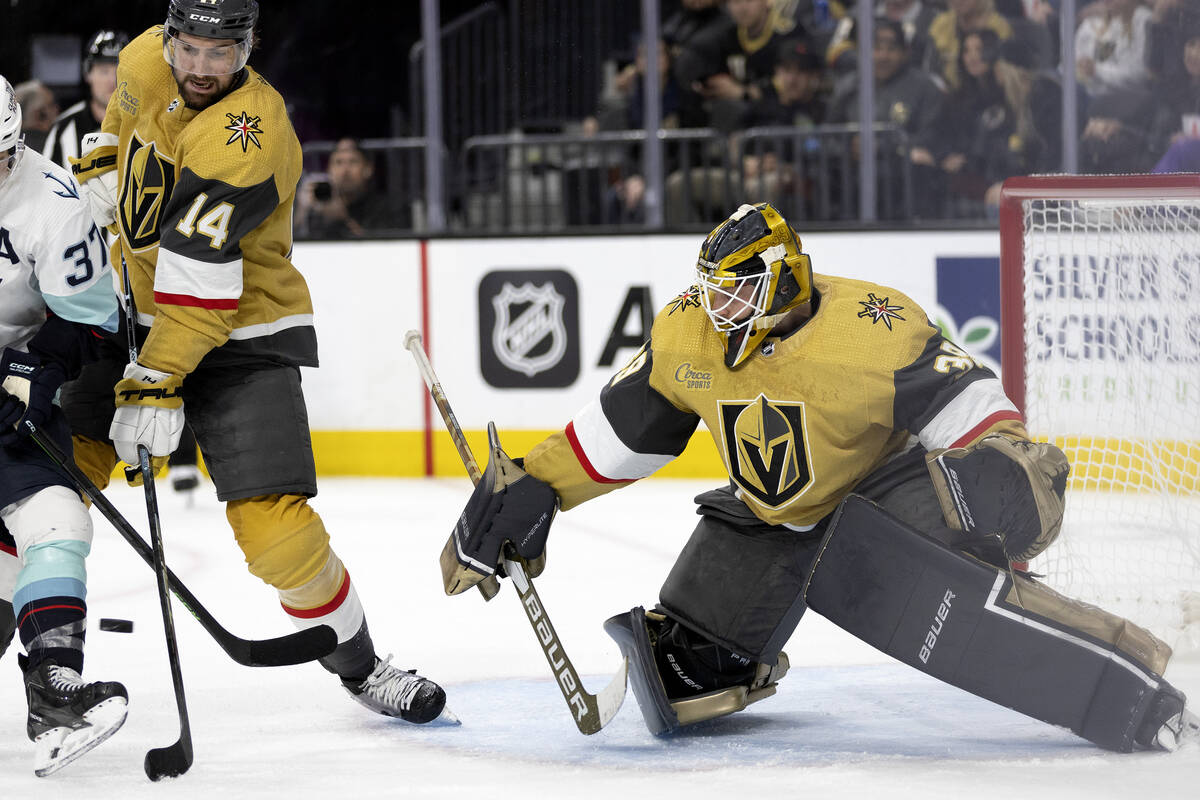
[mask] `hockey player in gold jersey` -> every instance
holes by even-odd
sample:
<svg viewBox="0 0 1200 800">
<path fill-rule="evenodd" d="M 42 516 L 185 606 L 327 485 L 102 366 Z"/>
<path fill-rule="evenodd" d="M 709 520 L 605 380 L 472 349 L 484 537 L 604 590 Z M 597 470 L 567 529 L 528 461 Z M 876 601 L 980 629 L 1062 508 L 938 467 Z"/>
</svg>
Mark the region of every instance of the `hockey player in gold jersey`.
<svg viewBox="0 0 1200 800">
<path fill-rule="evenodd" d="M 1032 557 L 1052 543 L 1061 525 L 1069 464 L 1057 446 L 1029 441 L 1019 414 L 993 373 L 944 336 L 910 297 L 885 286 L 814 273 L 798 236 L 772 205 L 741 206 L 704 240 L 692 285 L 656 316 L 649 341 L 567 425 L 514 463 L 493 439 L 489 466 L 458 521 L 441 561 L 447 593 L 456 594 L 495 573 L 507 543 L 538 572 L 553 514 L 653 473 L 680 453 L 703 420 L 728 470 L 729 485 L 698 496 L 700 521 L 660 590 L 658 607 L 619 613 L 604 624 L 630 661 L 630 680 L 649 730 L 660 734 L 735 711 L 772 694 L 790 666 L 783 649 L 807 607 L 914 668 L 1041 720 L 1062 725 L 1106 749 L 1171 748 L 1198 727 L 1181 694 L 1162 678 L 1171 650 L 1150 633 L 1105 612 L 1062 596 L 1009 565 Z"/>
<path fill-rule="evenodd" d="M 178 444 L 185 410 L 250 571 L 277 589 L 282 606 L 298 628 L 326 624 L 337 632 L 339 646 L 320 663 L 338 676 L 349 693 L 373 711 L 423 724 L 444 715 L 445 693 L 436 683 L 377 658 L 359 599 L 345 567 L 330 546 L 325 525 L 307 501 L 318 490 L 298 367 L 318 365 L 316 339 L 307 284 L 291 261 L 293 200 L 301 172 L 301 151 L 280 94 L 246 63 L 253 45 L 258 6 L 253 0 L 171 0 L 165 25 L 149 29 L 121 50 L 116 84 L 101 131 L 87 140 L 73 169 L 87 191 L 96 218 L 119 234 L 113 261 L 127 269 L 141 342 L 136 361 L 130 363 L 119 345 L 69 389 L 65 400 L 76 438 L 77 462 L 103 487 L 118 458 L 135 465 L 140 444 L 162 463 Z"/>
</svg>

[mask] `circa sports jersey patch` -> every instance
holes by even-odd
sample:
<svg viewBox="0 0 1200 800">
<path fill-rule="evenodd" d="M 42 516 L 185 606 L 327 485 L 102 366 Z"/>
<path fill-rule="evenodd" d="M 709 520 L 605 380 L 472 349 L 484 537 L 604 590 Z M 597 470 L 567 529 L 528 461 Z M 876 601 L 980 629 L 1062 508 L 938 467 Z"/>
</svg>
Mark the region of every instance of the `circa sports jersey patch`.
<svg viewBox="0 0 1200 800">
<path fill-rule="evenodd" d="M 738 487 L 762 505 L 772 509 L 782 508 L 797 499 L 813 482 L 807 443 L 805 402 L 772 401 L 761 393 L 754 401 L 723 401 L 718 403 L 721 429 L 721 437 L 731 478 Z"/>
<path fill-rule="evenodd" d="M 682 311 L 692 307 L 701 308 L 700 291 L 698 286 L 694 285 L 682 292 L 671 301 L 668 306 L 668 315 L 674 314 L 677 311 Z"/>
<path fill-rule="evenodd" d="M 247 151 L 249 144 L 253 143 L 257 148 L 262 149 L 258 136 L 264 132 L 259 126 L 261 122 L 261 116 L 250 116 L 243 110 L 240 115 L 225 113 L 230 122 L 224 129 L 232 132 L 225 145 L 229 145 L 239 141 L 243 152 Z"/>
<path fill-rule="evenodd" d="M 892 319 L 904 321 L 904 317 L 897 313 L 905 308 L 901 306 L 889 304 L 889 298 L 878 299 L 873 293 L 869 293 L 868 300 L 858 302 L 864 307 L 856 316 L 861 317 L 870 317 L 873 325 L 880 322 L 884 323 L 888 329 L 892 330 Z"/>
</svg>

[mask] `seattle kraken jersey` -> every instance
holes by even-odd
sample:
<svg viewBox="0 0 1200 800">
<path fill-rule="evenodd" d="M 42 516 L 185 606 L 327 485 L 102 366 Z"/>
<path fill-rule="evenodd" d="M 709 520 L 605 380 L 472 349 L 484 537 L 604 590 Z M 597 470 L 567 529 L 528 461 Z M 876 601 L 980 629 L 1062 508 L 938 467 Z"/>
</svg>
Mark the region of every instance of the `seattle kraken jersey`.
<svg viewBox="0 0 1200 800">
<path fill-rule="evenodd" d="M 101 231 L 92 219 L 87 201 L 81 198 L 80 189 L 68 172 L 34 150 L 26 150 L 13 172 L 0 182 L 0 345 L 23 349 L 44 322 L 47 309 L 65 320 L 116 330 L 118 315 L 111 268 Z"/>
<path fill-rule="evenodd" d="M 745 362 L 734 369 L 725 368 L 722 341 L 702 308 L 696 286 L 677 297 L 656 317 L 649 342 L 571 422 L 527 453 L 524 469 L 555 487 L 564 509 L 650 474 L 681 453 L 701 420 L 711 433 L 738 495 L 762 521 L 806 529 L 828 514 L 867 475 L 915 439 L 927 449 L 966 445 L 990 431 L 1026 436 L 1018 414 L 995 375 L 942 335 L 913 301 L 896 290 L 867 282 L 817 275 L 813 279 L 818 302 L 812 318 L 786 338 L 768 337 Z"/>
<path fill-rule="evenodd" d="M 139 323 L 152 326 L 138 359 L 145 366 L 186 376 L 201 363 L 260 361 L 315 366 L 317 361 L 311 302 L 306 282 L 290 261 L 292 242 L 292 207 L 301 169 L 301 150 L 280 95 L 252 69 L 245 69 L 227 95 L 201 112 L 185 106 L 164 55 L 161 26 L 146 31 L 120 51 L 116 90 L 110 99 L 102 131 L 116 136 L 120 192 L 117 213 L 121 254 L 129 269 Z"/>
</svg>

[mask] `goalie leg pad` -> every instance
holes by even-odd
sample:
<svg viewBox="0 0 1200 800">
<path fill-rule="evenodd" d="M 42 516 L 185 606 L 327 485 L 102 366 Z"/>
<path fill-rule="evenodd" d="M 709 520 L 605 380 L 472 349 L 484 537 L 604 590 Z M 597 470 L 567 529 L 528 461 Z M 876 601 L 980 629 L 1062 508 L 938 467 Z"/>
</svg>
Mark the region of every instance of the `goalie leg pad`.
<svg viewBox="0 0 1200 800">
<path fill-rule="evenodd" d="M 1151 634 L 1118 617 L 1060 595 L 1028 577 L 1010 575 L 933 542 L 864 499 L 851 495 L 839 508 L 829 526 L 804 594 L 808 605 L 835 624 L 886 653 L 934 677 L 1039 720 L 1065 727 L 1104 748 L 1128 752 L 1163 694 L 1179 694 L 1161 678 L 1171 650 Z"/>
<path fill-rule="evenodd" d="M 726 488 L 699 495 L 701 519 L 660 590 L 660 605 L 669 615 L 710 640 L 753 661 L 772 664 L 798 624 L 805 610 L 802 591 L 812 560 L 821 541 L 819 533 L 806 533 L 762 523 Z"/>
<path fill-rule="evenodd" d="M 639 606 L 626 613 L 616 615 L 605 622 L 605 630 L 615 640 L 630 666 L 629 679 L 647 728 L 653 735 L 663 735 L 693 724 L 740 711 L 750 704 L 775 694 L 777 682 L 788 672 L 789 662 L 786 653 L 779 653 L 775 665 L 747 662 L 748 669 L 729 680 L 741 680 L 738 684 L 675 699 L 669 697 L 660 669 L 665 656 L 650 629 L 660 630 L 673 624 L 666 616 L 656 611 L 648 612 Z M 677 686 L 680 680 L 673 674 L 672 683 Z"/>
</svg>

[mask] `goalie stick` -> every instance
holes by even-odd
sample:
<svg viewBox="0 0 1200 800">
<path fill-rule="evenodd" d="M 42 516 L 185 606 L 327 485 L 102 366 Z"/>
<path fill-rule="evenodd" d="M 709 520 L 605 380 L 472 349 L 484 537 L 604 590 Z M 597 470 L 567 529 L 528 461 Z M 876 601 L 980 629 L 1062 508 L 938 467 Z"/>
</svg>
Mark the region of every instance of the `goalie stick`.
<svg viewBox="0 0 1200 800">
<path fill-rule="evenodd" d="M 577 728 L 586 736 L 598 732 L 615 716 L 626 694 L 628 663 L 626 658 L 606 687 L 596 696 L 585 690 L 576 670 L 561 643 L 530 577 L 510 544 L 505 544 L 504 567 L 518 593 L 528 621 L 534 630 L 544 655 L 556 678 L 556 682 L 574 717 Z M 410 329 L 405 336 L 405 346 L 411 353 L 473 483 L 478 483 L 482 474 L 422 345 L 422 338 L 419 332 Z M 487 600 L 498 591 L 498 581 L 494 575 L 488 578 L 494 585 L 490 594 L 480 586 Z"/>
<path fill-rule="evenodd" d="M 312 661 L 330 654 L 336 646 L 336 635 L 329 626 L 322 625 L 270 639 L 250 640 L 239 638 L 223 627 L 168 567 L 165 571 L 169 587 L 176 597 L 227 654 L 234 661 L 244 666 L 255 667 L 285 666 Z M 148 565 L 154 566 L 151 547 L 89 478 L 68 458 L 54 441 L 40 432 L 28 419 L 21 424 L 26 425 L 32 439 L 66 474 Z"/>
</svg>

